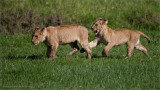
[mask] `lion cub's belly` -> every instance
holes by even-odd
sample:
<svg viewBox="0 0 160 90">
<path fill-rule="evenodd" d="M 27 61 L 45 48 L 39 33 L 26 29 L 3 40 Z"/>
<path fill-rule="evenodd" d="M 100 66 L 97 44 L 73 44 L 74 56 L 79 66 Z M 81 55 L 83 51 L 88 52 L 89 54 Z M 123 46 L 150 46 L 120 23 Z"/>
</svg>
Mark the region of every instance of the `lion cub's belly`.
<svg viewBox="0 0 160 90">
<path fill-rule="evenodd" d="M 61 45 L 65 44 L 68 44 L 72 42 L 79 41 L 79 38 L 76 36 L 72 36 L 74 35 L 70 36 L 64 36 L 60 38 L 59 39 L 59 44 L 63 44 Z"/>
<path fill-rule="evenodd" d="M 120 37 L 112 37 L 112 39 L 107 37 L 105 38 L 101 38 L 101 42 L 106 45 L 109 43 L 113 43 L 114 45 L 118 45 L 125 44 L 128 40 L 128 38 L 124 36 Z"/>
<path fill-rule="evenodd" d="M 119 38 L 115 38 L 113 42 L 116 44 L 114 45 L 118 45 L 125 44 L 128 40 L 130 38 L 117 37 Z"/>
</svg>

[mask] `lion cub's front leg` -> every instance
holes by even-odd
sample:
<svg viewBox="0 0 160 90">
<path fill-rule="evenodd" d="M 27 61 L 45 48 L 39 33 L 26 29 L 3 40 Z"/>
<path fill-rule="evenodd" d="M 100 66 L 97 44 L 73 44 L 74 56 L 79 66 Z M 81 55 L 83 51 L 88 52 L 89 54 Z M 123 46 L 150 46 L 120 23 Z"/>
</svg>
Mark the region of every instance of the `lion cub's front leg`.
<svg viewBox="0 0 160 90">
<path fill-rule="evenodd" d="M 59 45 L 58 44 L 56 45 L 52 45 L 51 47 L 51 51 L 49 57 L 52 57 L 54 59 L 58 57 L 56 56 L 55 55 Z"/>
<path fill-rule="evenodd" d="M 112 43 L 108 43 L 108 45 L 103 49 L 102 56 L 104 57 L 108 56 L 108 54 L 109 50 L 115 45 Z"/>
</svg>

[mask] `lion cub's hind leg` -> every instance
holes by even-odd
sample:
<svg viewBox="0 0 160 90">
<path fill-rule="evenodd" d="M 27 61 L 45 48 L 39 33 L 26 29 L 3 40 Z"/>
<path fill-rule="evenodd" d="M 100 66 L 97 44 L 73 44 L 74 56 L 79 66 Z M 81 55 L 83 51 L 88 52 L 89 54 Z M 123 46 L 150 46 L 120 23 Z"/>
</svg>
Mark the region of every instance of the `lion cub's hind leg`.
<svg viewBox="0 0 160 90">
<path fill-rule="evenodd" d="M 130 40 L 127 42 L 127 46 L 128 52 L 127 51 L 128 57 L 132 57 L 133 55 L 133 51 L 135 46 L 139 43 L 139 39 L 140 35 L 136 34 L 138 35 L 131 36 Z"/>
<path fill-rule="evenodd" d="M 147 49 L 142 45 L 141 44 L 139 40 L 138 40 L 135 46 L 136 49 L 141 51 L 147 56 L 148 56 Z"/>
<path fill-rule="evenodd" d="M 66 56 L 70 56 L 76 53 L 77 51 L 78 53 L 79 48 L 77 42 L 78 41 L 74 41 L 76 42 L 70 43 L 70 45 L 72 49 L 73 50 L 66 55 Z"/>
<path fill-rule="evenodd" d="M 83 47 L 85 51 L 87 51 L 89 61 L 90 59 L 91 61 L 92 53 L 92 48 L 90 48 L 88 41 L 82 41 L 84 42 L 79 42 L 82 47 L 82 49 Z"/>
<path fill-rule="evenodd" d="M 134 43 L 127 42 L 129 43 L 127 43 L 127 47 L 128 53 L 127 51 L 128 57 L 132 57 L 133 56 L 134 44 Z"/>
</svg>

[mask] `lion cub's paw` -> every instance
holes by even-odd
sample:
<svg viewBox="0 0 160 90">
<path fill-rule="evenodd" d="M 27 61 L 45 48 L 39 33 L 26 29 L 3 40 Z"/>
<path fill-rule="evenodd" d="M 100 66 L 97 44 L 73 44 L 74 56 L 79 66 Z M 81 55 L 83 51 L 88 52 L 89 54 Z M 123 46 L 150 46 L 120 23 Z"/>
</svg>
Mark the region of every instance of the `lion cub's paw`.
<svg viewBox="0 0 160 90">
<path fill-rule="evenodd" d="M 102 53 L 102 57 L 107 57 L 109 55 L 106 55 L 103 51 Z"/>
<path fill-rule="evenodd" d="M 57 56 L 53 56 L 55 57 L 51 57 L 54 59 L 59 58 Z"/>
<path fill-rule="evenodd" d="M 49 57 L 49 61 L 53 59 L 59 58 L 56 56 L 53 57 Z"/>
</svg>

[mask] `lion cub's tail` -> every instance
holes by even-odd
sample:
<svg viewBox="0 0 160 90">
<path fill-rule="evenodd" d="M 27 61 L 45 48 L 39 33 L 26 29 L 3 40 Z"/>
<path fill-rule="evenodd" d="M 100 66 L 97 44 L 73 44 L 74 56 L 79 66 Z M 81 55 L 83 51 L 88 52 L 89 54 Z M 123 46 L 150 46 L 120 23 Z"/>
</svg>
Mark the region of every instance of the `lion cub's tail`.
<svg viewBox="0 0 160 90">
<path fill-rule="evenodd" d="M 139 34 L 148 40 L 148 44 L 149 42 L 150 44 L 151 40 L 148 36 L 143 33 L 139 31 Z"/>
</svg>

